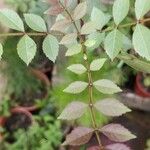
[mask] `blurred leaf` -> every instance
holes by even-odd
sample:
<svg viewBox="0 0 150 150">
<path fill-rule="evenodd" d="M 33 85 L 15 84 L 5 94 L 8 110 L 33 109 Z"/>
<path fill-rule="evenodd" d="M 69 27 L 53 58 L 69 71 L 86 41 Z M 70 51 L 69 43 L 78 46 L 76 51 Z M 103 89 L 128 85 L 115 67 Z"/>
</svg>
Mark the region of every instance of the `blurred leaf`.
<svg viewBox="0 0 150 150">
<path fill-rule="evenodd" d="M 129 0 L 115 0 L 113 7 L 113 14 L 114 20 L 117 26 L 118 26 L 127 15 L 129 10 L 130 3 Z"/>
<path fill-rule="evenodd" d="M 133 35 L 133 43 L 135 51 L 141 56 L 147 59 L 148 60 L 150 60 L 150 30 L 146 27 L 142 25 L 138 24 L 138 26 L 137 24 L 134 32 Z"/>
<path fill-rule="evenodd" d="M 49 35 L 44 39 L 43 44 L 43 51 L 48 58 L 52 61 L 55 62 L 58 55 L 59 49 L 59 44 L 57 40 L 54 36 L 50 35 Z"/>
<path fill-rule="evenodd" d="M 122 116 L 120 115 L 124 114 L 128 112 L 131 112 L 131 110 L 123 104 L 117 100 L 113 98 L 106 98 L 108 99 L 104 99 L 97 102 L 96 103 L 94 106 L 98 111 L 103 113 L 104 115 L 111 116 L 115 116 L 113 117 L 118 116 Z"/>
<path fill-rule="evenodd" d="M 32 29 L 39 32 L 47 32 L 47 30 L 45 22 L 42 17 L 39 16 L 34 14 L 24 14 L 25 20 L 28 26 Z"/>
<path fill-rule="evenodd" d="M 129 140 L 134 139 L 137 137 L 134 135 L 127 129 L 121 125 L 119 124 L 109 124 L 105 126 L 100 129 L 101 132 L 111 140 L 117 142 L 125 142 Z"/>
<path fill-rule="evenodd" d="M 82 49 L 82 46 L 79 44 L 74 44 L 70 47 L 69 47 L 66 53 L 66 56 L 70 56 L 80 53 Z"/>
<path fill-rule="evenodd" d="M 92 33 L 96 31 L 95 28 L 95 24 L 92 22 L 88 22 L 84 24 L 81 29 L 81 34 L 84 34 L 82 35 L 87 34 L 88 34 Z"/>
<path fill-rule="evenodd" d="M 87 6 L 86 2 L 81 2 L 83 3 L 78 4 L 74 11 L 73 18 L 75 21 L 80 19 L 86 14 Z"/>
<path fill-rule="evenodd" d="M 118 143 L 114 143 L 116 144 L 112 144 L 105 146 L 106 150 L 131 150 L 129 147 L 124 144 Z"/>
<path fill-rule="evenodd" d="M 0 60 L 2 57 L 3 51 L 3 47 L 1 43 L 0 44 Z"/>
<path fill-rule="evenodd" d="M 24 35 L 20 40 L 18 44 L 17 45 L 17 51 L 20 58 L 28 65 L 29 65 L 29 64 L 32 60 L 34 57 L 36 53 L 36 48 L 37 50 L 36 44 L 28 35 Z"/>
<path fill-rule="evenodd" d="M 97 40 L 91 39 L 87 39 L 84 44 L 85 46 L 90 48 L 91 47 L 95 45 L 96 41 Z"/>
<path fill-rule="evenodd" d="M 94 40 L 95 42 L 95 44 L 90 48 L 93 49 L 98 48 L 104 39 L 105 37 L 105 33 L 93 32 L 95 33 L 90 33 L 92 34 L 88 35 L 88 40 Z"/>
<path fill-rule="evenodd" d="M 95 7 L 94 7 L 91 14 L 91 21 L 94 23 L 97 30 L 101 30 L 109 21 L 111 17 L 110 16 L 110 15 L 105 14 L 99 9 Z"/>
<path fill-rule="evenodd" d="M 69 104 L 68 105 L 63 111 L 59 117 L 58 118 L 58 119 L 67 120 L 73 120 L 79 118 L 84 114 L 86 109 L 87 109 L 88 105 L 82 102 L 77 101 L 73 101 L 75 102 L 72 102 Z"/>
<path fill-rule="evenodd" d="M 107 35 L 104 42 L 104 47 L 106 51 L 106 52 L 111 59 L 112 60 L 117 56 L 122 49 L 123 47 L 123 34 L 119 31 L 116 29 L 114 30 Z"/>
<path fill-rule="evenodd" d="M 103 79 L 96 81 L 93 83 L 96 89 L 101 92 L 105 94 L 112 94 L 117 93 L 122 91 L 118 86 L 111 81 L 106 79 Z"/>
<path fill-rule="evenodd" d="M 107 59 L 106 58 L 102 58 L 100 59 L 96 59 L 91 62 L 90 67 L 91 72 L 92 71 L 96 71 L 100 70 L 103 66 Z"/>
<path fill-rule="evenodd" d="M 136 17 L 138 20 L 142 18 L 150 9 L 150 4 L 149 0 L 136 0 L 135 3 L 135 9 Z"/>
<path fill-rule="evenodd" d="M 66 35 L 65 35 L 60 42 L 60 44 L 66 45 L 69 44 L 74 43 L 72 42 L 76 41 L 77 37 L 77 33 L 71 33 Z"/>
<path fill-rule="evenodd" d="M 63 144 L 64 145 L 71 145 L 75 146 L 82 145 L 88 142 L 91 138 L 94 131 L 93 129 L 84 127 L 79 127 L 75 128 L 67 137 L 66 140 Z"/>
<path fill-rule="evenodd" d="M 12 29 L 24 32 L 24 26 L 22 21 L 18 14 L 14 11 L 13 10 L 5 9 L 1 9 L 0 12 L 0 20 L 3 24 Z"/>
<path fill-rule="evenodd" d="M 60 20 L 56 22 L 55 23 L 51 28 L 51 30 L 57 31 L 64 32 L 64 30 L 72 24 L 70 20 L 65 19 L 61 19 L 63 20 Z"/>
<path fill-rule="evenodd" d="M 88 83 L 81 81 L 76 81 L 72 83 L 65 89 L 64 88 L 64 92 L 69 93 L 75 94 L 80 93 L 86 89 L 88 85 Z"/>
<path fill-rule="evenodd" d="M 70 66 L 67 68 L 67 69 L 77 74 L 82 74 L 86 72 L 88 70 L 81 64 L 74 64 Z"/>
<path fill-rule="evenodd" d="M 46 14 L 54 16 L 58 15 L 64 11 L 62 7 L 58 4 L 57 4 L 55 5 L 54 5 L 46 11 L 43 13 Z"/>
<path fill-rule="evenodd" d="M 123 60 L 126 64 L 135 69 L 138 71 L 148 73 L 150 73 L 150 63 L 137 58 L 133 55 L 130 55 L 126 53 L 121 53 L 123 54 L 119 54 L 118 57 L 119 59 Z"/>
</svg>

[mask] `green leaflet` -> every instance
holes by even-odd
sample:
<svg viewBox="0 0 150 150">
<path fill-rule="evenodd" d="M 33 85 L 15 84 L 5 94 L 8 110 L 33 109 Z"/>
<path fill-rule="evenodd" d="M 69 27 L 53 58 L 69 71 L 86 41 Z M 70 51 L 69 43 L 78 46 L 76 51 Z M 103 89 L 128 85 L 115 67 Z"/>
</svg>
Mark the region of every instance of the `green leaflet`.
<svg viewBox="0 0 150 150">
<path fill-rule="evenodd" d="M 47 32 L 47 30 L 45 22 L 42 17 L 39 16 L 34 14 L 24 14 L 25 20 L 28 26 L 32 29 L 39 32 Z"/>
<path fill-rule="evenodd" d="M 118 25 L 122 22 L 122 20 L 127 16 L 129 9 L 129 4 L 130 6 L 129 0 L 117 0 L 114 2 L 113 9 L 113 14 L 114 20 L 117 26 Z"/>
<path fill-rule="evenodd" d="M 34 57 L 36 53 L 36 44 L 28 35 L 24 35 L 20 40 L 18 44 L 17 45 L 17 51 L 20 58 L 28 65 L 29 65 L 29 64 L 32 60 Z"/>
<path fill-rule="evenodd" d="M 43 51 L 48 58 L 52 61 L 55 62 L 58 55 L 59 49 L 59 44 L 57 40 L 54 36 L 50 35 L 49 35 L 44 39 L 43 44 Z"/>
<path fill-rule="evenodd" d="M 0 20 L 3 24 L 12 29 L 24 32 L 24 26 L 22 21 L 18 14 L 14 11 L 12 10 L 7 9 L 4 9 L 0 10 Z"/>
<path fill-rule="evenodd" d="M 133 34 L 133 40 L 132 38 L 134 48 L 137 53 L 141 56 L 147 59 L 148 60 L 150 60 L 150 30 L 146 27 L 142 25 L 138 24 L 137 23 L 135 30 Z"/>
</svg>

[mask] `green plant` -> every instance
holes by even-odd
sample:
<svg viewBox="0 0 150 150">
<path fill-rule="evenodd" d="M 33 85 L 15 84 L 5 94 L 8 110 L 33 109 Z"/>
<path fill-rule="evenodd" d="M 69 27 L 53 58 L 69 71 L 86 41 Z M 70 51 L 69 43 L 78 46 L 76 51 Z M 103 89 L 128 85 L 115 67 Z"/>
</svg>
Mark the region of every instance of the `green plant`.
<svg viewBox="0 0 150 150">
<path fill-rule="evenodd" d="M 0 102 L 0 116 L 5 116 L 6 117 L 10 115 L 11 101 L 6 95 Z"/>
<path fill-rule="evenodd" d="M 56 119 L 49 115 L 44 115 L 46 116 L 36 116 L 35 119 L 37 122 L 32 125 L 28 130 L 19 130 L 14 134 L 15 142 L 11 144 L 5 142 L 1 144 L 8 150 L 21 150 L 19 149 L 26 150 L 32 149 L 37 150 L 48 150 L 46 149 L 54 150 L 59 147 L 62 138 L 62 134 L 60 129 L 61 127 L 60 121 L 56 120 Z"/>
<path fill-rule="evenodd" d="M 147 148 L 144 150 L 150 150 L 150 140 L 147 140 L 147 146 L 146 144 Z"/>
<path fill-rule="evenodd" d="M 101 93 L 110 95 L 123 91 L 114 83 L 107 79 L 100 79 L 95 81 L 93 77 L 94 72 L 100 70 L 103 66 L 105 64 L 106 58 L 99 58 L 95 60 L 89 61 L 88 47 L 96 46 L 94 49 L 100 45 L 105 48 L 106 53 L 112 61 L 116 58 L 122 60 L 131 67 L 143 72 L 150 72 L 150 64 L 145 60 L 138 58 L 140 56 L 150 61 L 150 46 L 149 42 L 150 38 L 150 30 L 143 25 L 150 20 L 150 18 L 143 18 L 146 13 L 150 10 L 150 5 L 149 0 L 135 0 L 135 7 L 136 21 L 132 20 L 124 24 L 120 24 L 126 17 L 129 11 L 130 5 L 130 0 L 116 0 L 113 5 L 112 15 L 110 15 L 103 12 L 94 6 L 91 13 L 89 12 L 86 1 L 82 2 L 78 1 L 78 5 L 73 10 L 69 8 L 70 1 L 64 0 L 49 0 L 48 2 L 53 6 L 46 12 L 51 15 L 57 15 L 62 14 L 56 22 L 50 29 L 53 30 L 63 32 L 65 35 L 60 42 L 60 44 L 65 45 L 68 49 L 65 56 L 71 56 L 80 53 L 80 55 L 83 59 L 84 65 L 79 62 L 68 67 L 69 70 L 75 73 L 80 74 L 87 73 L 87 81 L 76 81 L 70 84 L 64 91 L 65 93 L 77 94 L 82 92 L 86 89 L 88 89 L 87 93 L 89 102 L 87 103 L 79 101 L 75 101 L 69 104 L 64 110 L 59 117 L 59 119 L 70 120 L 74 120 L 81 117 L 87 109 L 91 113 L 92 128 L 80 127 L 75 128 L 67 137 L 63 145 L 81 145 L 87 143 L 93 134 L 95 133 L 99 146 L 99 150 L 108 149 L 116 149 L 116 146 L 108 146 L 104 147 L 99 135 L 99 133 L 102 133 L 112 140 L 118 142 L 124 142 L 137 137 L 128 130 L 119 124 L 110 124 L 100 128 L 96 121 L 95 113 L 95 109 L 104 114 L 113 117 L 132 111 L 114 98 L 108 98 L 95 102 L 93 98 L 93 94 L 96 88 Z M 59 51 L 59 42 L 47 29 L 44 20 L 39 16 L 32 14 L 25 14 L 25 20 L 28 26 L 37 32 L 29 33 L 25 32 L 23 21 L 21 19 L 14 11 L 4 9 L 0 11 L 0 20 L 9 27 L 20 32 L 15 33 L 1 34 L 1 36 L 23 36 L 17 45 L 17 51 L 20 58 L 28 65 L 34 57 L 36 53 L 36 44 L 29 36 L 46 36 L 43 42 L 43 50 L 47 57 L 54 62 L 55 61 Z M 128 44 L 130 40 L 124 33 L 128 32 L 133 29 L 132 39 L 132 43 L 136 53 L 138 54 L 138 57 L 131 54 L 130 53 Z M 119 144 L 120 149 L 126 147 L 124 144 Z M 4 52 L 1 44 L 1 54 Z M 71 30 L 66 30 L 71 26 L 72 26 Z M 60 35 L 60 33 L 53 33 L 56 35 Z M 113 21 L 110 20 L 113 15 Z"/>
</svg>

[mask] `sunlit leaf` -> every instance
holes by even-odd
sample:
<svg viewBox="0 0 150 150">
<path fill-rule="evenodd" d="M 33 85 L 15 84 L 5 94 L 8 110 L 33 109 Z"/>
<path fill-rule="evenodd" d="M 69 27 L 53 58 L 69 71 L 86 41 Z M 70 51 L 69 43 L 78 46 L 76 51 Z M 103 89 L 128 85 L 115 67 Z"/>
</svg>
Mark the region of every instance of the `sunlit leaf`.
<svg viewBox="0 0 150 150">
<path fill-rule="evenodd" d="M 122 22 L 122 21 L 127 15 L 129 10 L 129 6 L 130 4 L 129 0 L 115 0 L 113 7 L 113 14 L 114 20 L 117 26 L 118 25 Z"/>
<path fill-rule="evenodd" d="M 110 116 L 121 116 L 121 115 L 131 111 L 130 109 L 123 104 L 117 100 L 113 98 L 106 98 L 108 99 L 101 100 L 97 102 L 96 103 L 94 106 L 97 110 L 105 115 Z"/>
<path fill-rule="evenodd" d="M 73 43 L 75 40 L 76 42 L 77 37 L 77 33 L 70 33 L 72 34 L 68 34 L 64 36 L 60 42 L 60 44 L 64 44 L 65 45 Z"/>
<path fill-rule="evenodd" d="M 81 74 L 85 73 L 87 69 L 81 64 L 74 64 L 70 66 L 67 68 L 67 69 L 77 74 Z"/>
<path fill-rule="evenodd" d="M 106 58 L 102 58 L 100 59 L 96 59 L 91 62 L 90 66 L 90 70 L 93 71 L 97 71 L 101 69 L 106 61 Z"/>
<path fill-rule="evenodd" d="M 61 19 L 63 20 L 56 21 L 55 23 L 51 28 L 51 30 L 56 31 L 64 32 L 64 30 L 70 26 L 72 24 L 71 21 L 66 19 Z"/>
<path fill-rule="evenodd" d="M 45 22 L 42 17 L 39 16 L 34 14 L 24 14 L 25 20 L 28 26 L 32 29 L 39 32 L 47 32 L 47 30 Z"/>
<path fill-rule="evenodd" d="M 146 27 L 142 25 L 138 24 L 135 29 L 134 33 L 133 34 L 133 43 L 135 51 L 141 56 L 147 59 L 148 60 L 150 60 L 150 41 L 149 43 L 150 39 L 150 30 Z"/>
<path fill-rule="evenodd" d="M 119 31 L 116 29 L 114 30 L 107 35 L 104 42 L 104 47 L 106 51 L 106 52 L 111 59 L 113 60 L 119 53 L 122 49 L 123 47 L 123 34 Z"/>
<path fill-rule="evenodd" d="M 69 47 L 66 53 L 66 56 L 70 56 L 80 53 L 82 49 L 82 46 L 79 44 L 74 44 L 70 47 Z"/>
<path fill-rule="evenodd" d="M 81 2 L 83 3 L 78 4 L 78 6 L 76 7 L 74 11 L 73 18 L 75 20 L 79 20 L 80 19 L 86 14 L 87 6 L 86 2 Z"/>
<path fill-rule="evenodd" d="M 73 120 L 81 117 L 85 112 L 88 106 L 88 105 L 82 102 L 77 101 L 73 101 L 75 102 L 72 102 L 69 104 L 68 105 L 63 111 L 59 117 L 58 118 L 58 119 L 67 120 Z"/>
<path fill-rule="evenodd" d="M 142 18 L 150 9 L 150 1 L 148 0 L 136 0 L 135 3 L 135 9 L 136 17 L 138 20 Z"/>
<path fill-rule="evenodd" d="M 29 64 L 32 60 L 34 57 L 36 53 L 36 44 L 28 35 L 24 35 L 20 40 L 18 44 L 17 45 L 17 51 L 20 58 L 28 65 L 29 65 Z"/>
<path fill-rule="evenodd" d="M 127 129 L 121 125 L 119 124 L 109 124 L 105 126 L 100 129 L 101 132 L 111 140 L 117 142 L 125 142 L 129 140 L 134 139 L 137 137 L 134 135 Z"/>
<path fill-rule="evenodd" d="M 56 59 L 58 55 L 59 49 L 59 45 L 58 41 L 54 36 L 50 35 L 49 35 L 44 39 L 43 44 L 43 51 L 48 58 L 52 61 L 55 62 Z"/>
<path fill-rule="evenodd" d="M 111 17 L 109 16 L 111 15 L 105 14 L 99 9 L 95 7 L 94 7 L 91 14 L 91 21 L 95 24 L 95 28 L 99 30 L 101 30 L 109 21 Z"/>
<path fill-rule="evenodd" d="M 1 60 L 3 52 L 3 47 L 1 43 L 0 44 L 0 60 Z"/>
<path fill-rule="evenodd" d="M 94 131 L 93 129 L 84 127 L 78 127 L 74 129 L 66 138 L 66 141 L 62 144 L 65 145 L 70 145 L 74 146 L 86 144 L 91 138 Z"/>
<path fill-rule="evenodd" d="M 88 22 L 84 24 L 81 29 L 81 34 L 88 34 L 92 33 L 96 31 L 95 28 L 95 24 L 92 22 Z"/>
<path fill-rule="evenodd" d="M 93 83 L 96 89 L 101 92 L 105 94 L 112 94 L 123 91 L 115 84 L 111 81 L 106 79 L 102 79 L 97 81 L 96 81 Z"/>
<path fill-rule="evenodd" d="M 23 22 L 19 16 L 15 11 L 7 9 L 1 9 L 0 12 L 0 20 L 3 24 L 12 29 L 24 32 L 24 27 Z"/>
<path fill-rule="evenodd" d="M 143 60 L 137 58 L 133 55 L 132 55 L 125 53 L 123 54 L 119 54 L 118 58 L 124 61 L 126 64 L 135 69 L 138 71 L 148 73 L 150 73 L 150 63 Z"/>
<path fill-rule="evenodd" d="M 76 81 L 72 83 L 65 89 L 64 88 L 64 92 L 69 93 L 75 94 L 80 93 L 86 89 L 88 85 L 88 83 L 81 81 Z"/>
<path fill-rule="evenodd" d="M 93 49 L 98 48 L 101 44 L 105 37 L 105 33 L 93 32 L 95 33 L 90 33 L 92 34 L 88 35 L 88 40 L 94 40 L 95 42 L 95 44 L 90 48 Z"/>
</svg>

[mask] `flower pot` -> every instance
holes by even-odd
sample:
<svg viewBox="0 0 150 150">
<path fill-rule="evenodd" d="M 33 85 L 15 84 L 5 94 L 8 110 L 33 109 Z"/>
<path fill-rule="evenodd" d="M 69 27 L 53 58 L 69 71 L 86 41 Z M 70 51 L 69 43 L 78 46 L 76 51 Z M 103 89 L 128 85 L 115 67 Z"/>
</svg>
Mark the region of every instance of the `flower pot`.
<svg viewBox="0 0 150 150">
<path fill-rule="evenodd" d="M 22 107 L 16 107 L 12 109 L 11 110 L 11 114 L 6 120 L 4 126 L 7 130 L 7 131 L 12 132 L 18 129 L 18 128 L 22 128 L 25 129 L 29 127 L 33 122 L 33 118 L 31 113 Z"/>
<path fill-rule="evenodd" d="M 137 95 L 141 96 L 142 97 L 150 97 L 150 92 L 148 92 L 142 83 L 142 77 L 143 79 L 142 73 L 138 73 L 136 77 L 135 88 L 134 88 Z"/>
<path fill-rule="evenodd" d="M 46 88 L 46 92 L 43 97 L 44 98 L 46 98 L 48 95 L 48 87 L 50 87 L 50 82 L 46 75 L 39 70 L 35 69 L 30 69 L 31 73 L 37 78 L 44 84 Z M 33 112 L 37 110 L 39 108 L 35 105 L 29 106 L 21 106 L 21 105 L 18 107 L 23 108 L 28 111 L 31 112 Z"/>
<path fill-rule="evenodd" d="M 28 111 L 22 107 L 16 107 L 12 109 L 11 112 L 13 114 L 22 113 L 29 117 L 31 121 L 33 121 L 32 114 Z"/>
<path fill-rule="evenodd" d="M 7 117 L 1 116 L 0 119 L 0 126 L 3 126 L 5 124 L 6 118 Z"/>
</svg>

